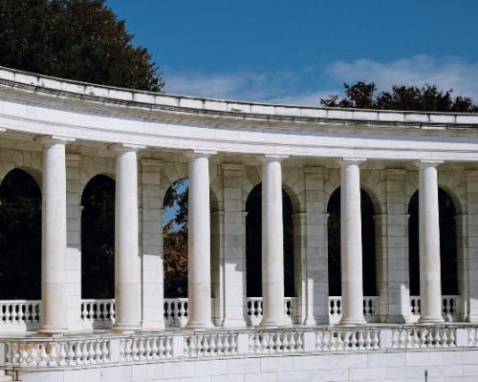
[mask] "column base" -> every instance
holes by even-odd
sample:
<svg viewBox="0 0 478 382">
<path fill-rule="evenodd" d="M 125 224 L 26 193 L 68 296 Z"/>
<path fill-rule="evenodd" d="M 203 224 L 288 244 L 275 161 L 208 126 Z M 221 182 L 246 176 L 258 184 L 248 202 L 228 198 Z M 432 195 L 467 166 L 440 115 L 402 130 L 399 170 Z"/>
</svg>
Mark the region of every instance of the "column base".
<svg viewBox="0 0 478 382">
<path fill-rule="evenodd" d="M 420 316 L 420 318 L 418 321 L 419 324 L 438 323 L 443 323 L 446 321 L 440 316 L 441 317 L 429 316 Z"/>
<path fill-rule="evenodd" d="M 261 328 L 274 328 L 288 326 L 292 326 L 292 324 L 288 324 L 286 320 L 284 319 L 263 319 L 259 325 L 258 327 Z"/>
<path fill-rule="evenodd" d="M 340 320 L 338 324 L 338 325 L 345 326 L 363 325 L 367 323 L 363 317 L 359 317 L 353 318 L 354 317 L 350 318 L 345 318 Z"/>
<path fill-rule="evenodd" d="M 467 320 L 466 318 L 466 322 L 473 323 L 478 323 L 478 315 L 468 315 Z"/>
<path fill-rule="evenodd" d="M 205 322 L 191 321 L 193 322 L 188 322 L 185 327 L 187 329 L 210 329 L 215 327 L 212 322 L 213 321 Z"/>
<path fill-rule="evenodd" d="M 68 329 L 53 329 L 41 328 L 43 329 L 39 329 L 36 333 L 31 336 L 35 337 L 62 337 L 70 332 L 69 331 Z"/>
</svg>

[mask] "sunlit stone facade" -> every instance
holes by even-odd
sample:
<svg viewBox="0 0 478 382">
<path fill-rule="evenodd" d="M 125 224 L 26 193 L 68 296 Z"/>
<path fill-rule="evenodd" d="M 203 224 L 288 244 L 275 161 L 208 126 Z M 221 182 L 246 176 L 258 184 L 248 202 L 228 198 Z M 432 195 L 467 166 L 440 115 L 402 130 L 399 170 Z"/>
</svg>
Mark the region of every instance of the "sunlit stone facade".
<svg viewBox="0 0 478 382">
<path fill-rule="evenodd" d="M 473 378 L 478 362 L 478 184 L 478 115 L 325 109 L 192 98 L 95 86 L 0 69 L 0 184 L 12 169 L 21 168 L 34 178 L 42 191 L 42 300 L 0 300 L 0 362 L 9 375 L 22 381 L 72 381 L 91 377 L 95 381 L 232 381 L 424 380 L 425 371 L 431 377 Z M 88 181 L 100 173 L 116 181 L 115 300 L 84 300 L 81 295 L 81 196 Z M 172 183 L 189 178 L 189 299 L 169 299 L 163 293 L 163 254 L 162 221 L 164 195 Z M 251 190 L 262 182 L 262 297 L 246 295 L 246 203 Z M 447 194 L 454 204 L 456 233 L 456 269 L 445 269 L 456 274 L 456 294 L 442 296 L 440 239 L 439 188 Z M 361 192 L 368 194 L 374 208 L 376 294 L 365 296 L 362 255 Z M 341 296 L 329 296 L 328 205 L 332 195 L 340 187 Z M 282 193 L 286 192 L 292 203 L 294 274 L 294 296 L 285 296 Z M 419 190 L 418 216 L 420 296 L 410 294 L 409 229 L 410 199 Z"/>
</svg>

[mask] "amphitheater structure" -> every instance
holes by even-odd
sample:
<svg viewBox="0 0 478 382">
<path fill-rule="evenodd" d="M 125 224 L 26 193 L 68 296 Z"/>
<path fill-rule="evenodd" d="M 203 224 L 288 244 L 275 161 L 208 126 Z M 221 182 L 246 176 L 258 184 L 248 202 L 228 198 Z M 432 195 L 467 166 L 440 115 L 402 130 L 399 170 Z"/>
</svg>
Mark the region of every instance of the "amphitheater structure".
<svg viewBox="0 0 478 382">
<path fill-rule="evenodd" d="M 476 381 L 478 372 L 478 115 L 317 108 L 186 97 L 99 86 L 0 68 L 0 185 L 14 170 L 22 170 L 38 184 L 42 197 L 41 300 L 0 300 L 0 380 L 29 381 L 180 381 L 184 382 L 315 381 Z M 82 193 L 89 181 L 100 174 L 115 181 L 115 299 L 82 299 L 81 238 Z M 177 179 L 189 179 L 189 298 L 173 299 L 163 294 L 163 208 L 166 191 Z M 262 184 L 262 297 L 247 295 L 246 237 L 247 201 L 253 188 Z M 340 296 L 329 295 L 330 200 L 335 194 L 340 202 Z M 292 205 L 293 249 L 293 293 L 284 294 L 283 193 Z M 374 236 L 372 277 L 363 258 L 362 215 L 365 194 L 372 206 Z M 419 261 L 411 262 L 410 234 L 417 235 Z M 363 293 L 373 278 L 374 295 Z M 445 234 L 454 245 L 440 248 Z M 411 293 L 411 282 L 419 286 L 419 293 Z M 416 198 L 416 211 L 411 212 L 411 199 Z M 445 206 L 451 217 L 443 222 Z"/>
</svg>

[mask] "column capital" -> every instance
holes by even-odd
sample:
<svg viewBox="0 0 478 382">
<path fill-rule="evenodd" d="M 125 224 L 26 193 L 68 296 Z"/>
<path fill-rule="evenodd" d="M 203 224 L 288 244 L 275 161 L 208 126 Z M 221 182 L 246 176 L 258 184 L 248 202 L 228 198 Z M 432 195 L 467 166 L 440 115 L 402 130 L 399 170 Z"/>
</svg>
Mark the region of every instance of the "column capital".
<svg viewBox="0 0 478 382">
<path fill-rule="evenodd" d="M 273 162 L 281 162 L 289 157 L 290 156 L 265 154 L 266 155 L 259 155 L 258 157 L 259 161 L 263 164 L 267 164 Z"/>
<path fill-rule="evenodd" d="M 436 160 L 430 159 L 432 160 L 420 160 L 415 162 L 416 167 L 421 170 L 422 169 L 432 167 L 436 168 L 440 165 L 444 163 L 444 161 L 442 160 Z"/>
<path fill-rule="evenodd" d="M 116 143 L 108 145 L 108 149 L 109 149 L 117 153 L 133 152 L 137 152 L 141 150 L 146 148 L 146 146 L 141 145 L 129 144 L 119 143 Z"/>
<path fill-rule="evenodd" d="M 202 158 L 209 158 L 209 157 L 217 154 L 217 151 L 209 150 L 193 150 L 186 152 L 185 155 L 190 160 Z"/>
<path fill-rule="evenodd" d="M 364 162 L 368 159 L 367 158 L 359 157 L 342 157 L 340 161 L 342 167 L 355 164 L 359 166 Z"/>
<path fill-rule="evenodd" d="M 59 136 L 50 135 L 52 136 L 41 136 L 37 137 L 33 140 L 40 143 L 45 147 L 50 147 L 56 144 L 61 144 L 65 145 L 67 144 L 76 141 L 74 140 L 76 139 Z"/>
</svg>

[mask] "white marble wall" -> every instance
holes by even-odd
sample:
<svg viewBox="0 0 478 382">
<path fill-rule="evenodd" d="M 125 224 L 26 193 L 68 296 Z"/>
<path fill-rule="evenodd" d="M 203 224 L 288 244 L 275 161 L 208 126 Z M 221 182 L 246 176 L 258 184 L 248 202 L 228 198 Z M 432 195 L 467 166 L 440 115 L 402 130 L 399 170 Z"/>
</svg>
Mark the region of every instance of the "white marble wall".
<svg viewBox="0 0 478 382">
<path fill-rule="evenodd" d="M 163 277 L 163 267 L 162 212 L 163 202 L 160 196 L 160 189 L 161 183 L 160 176 L 161 164 L 158 160 L 143 159 L 141 162 L 141 176 L 139 177 L 140 191 L 139 199 L 140 241 L 142 297 L 142 327 L 146 329 L 160 329 L 164 328 L 164 307 L 163 300 L 164 296 Z"/>
<path fill-rule="evenodd" d="M 175 361 L 129 365 L 125 366 L 121 365 L 106 367 L 51 371 L 20 371 L 18 379 L 24 382 L 78 382 L 87 380 L 97 382 L 137 382 L 141 381 L 158 382 L 326 382 L 344 381 L 411 382 L 475 382 L 478 369 L 477 350 L 453 350 L 449 351 L 437 349 L 429 352 L 417 350 L 372 353 L 350 354 L 280 355 L 253 357 L 241 357 L 226 359 L 210 359 Z"/>
</svg>

